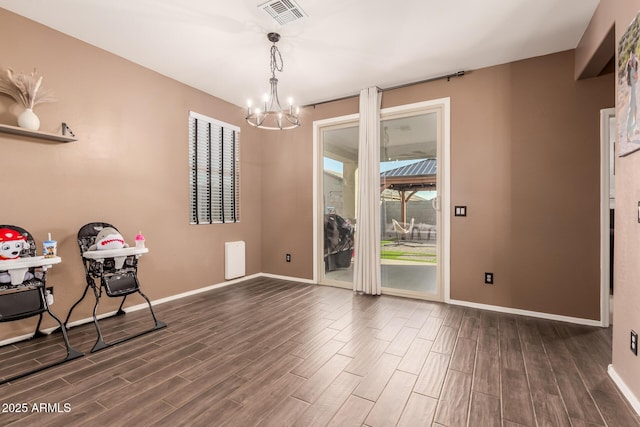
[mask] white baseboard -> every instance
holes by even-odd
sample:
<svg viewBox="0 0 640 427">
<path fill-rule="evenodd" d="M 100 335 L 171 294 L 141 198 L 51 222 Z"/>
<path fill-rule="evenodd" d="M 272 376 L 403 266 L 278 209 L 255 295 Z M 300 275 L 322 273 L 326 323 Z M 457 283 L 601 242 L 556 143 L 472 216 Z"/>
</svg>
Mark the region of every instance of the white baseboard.
<svg viewBox="0 0 640 427">
<path fill-rule="evenodd" d="M 511 314 L 520 315 L 538 318 L 590 326 L 595 326 L 599 327 L 603 324 L 597 320 L 585 319 L 553 314 L 506 307 L 483 304 L 465 301 L 449 299 L 445 302 L 450 304 L 504 313 Z"/>
<path fill-rule="evenodd" d="M 265 277 L 314 284 L 310 280 L 293 277 L 275 275 L 264 273 L 258 273 L 251 275 L 242 277 L 201 288 L 181 293 L 156 300 L 151 301 L 152 305 L 156 306 L 164 303 L 173 301 L 212 290 L 224 287 L 256 278 Z M 148 309 L 146 302 L 124 308 L 124 312 L 134 312 L 139 310 Z M 69 328 L 93 321 L 93 317 L 89 317 L 76 321 L 68 323 Z M 100 319 L 114 315 L 116 311 L 111 312 L 99 315 L 98 318 Z M 53 331 L 55 328 L 51 328 Z"/>
<path fill-rule="evenodd" d="M 316 282 L 311 279 L 306 279 L 295 277 L 288 276 L 278 275 L 267 273 L 260 273 L 259 275 L 260 277 L 264 277 L 278 279 L 303 283 L 308 284 L 316 284 Z"/>
<path fill-rule="evenodd" d="M 0 341 L 0 347 L 6 345 L 25 340 L 27 340 L 33 337 L 33 333 L 23 335 L 19 336 Z M 68 323 L 67 328 L 69 328 L 87 323 L 93 321 L 93 317 L 83 319 Z M 48 328 L 40 329 L 41 333 L 48 335 L 59 328 L 59 326 L 56 326 Z M 110 312 L 104 313 L 97 316 L 98 319 L 102 319 L 114 315 L 117 311 L 115 310 Z M 129 311 L 127 308 L 125 311 Z M 146 307 L 146 304 L 143 305 Z"/>
<path fill-rule="evenodd" d="M 246 276 L 212 285 L 163 298 L 151 301 L 152 305 L 155 306 L 168 302 L 178 300 L 190 296 L 195 295 L 215 289 L 224 287 L 258 277 L 261 277 L 261 274 L 253 274 L 255 275 Z M 124 312 L 134 312 L 140 310 L 147 309 L 149 305 L 145 302 L 139 304 L 124 308 Z M 90 317 L 69 323 L 69 328 L 93 321 L 93 317 Z M 98 320 L 104 318 L 114 315 L 117 311 L 112 311 L 98 316 Z"/>
<path fill-rule="evenodd" d="M 0 346 L 8 345 L 17 342 L 29 339 L 33 336 L 33 333 L 29 333 L 31 334 L 27 334 L 10 338 L 0 341 Z M 46 332 L 47 334 L 51 332 Z"/>
<path fill-rule="evenodd" d="M 608 367 L 608 373 L 614 382 L 628 401 L 637 414 L 640 415 L 640 399 L 636 396 L 634 394 L 614 369 L 613 365 L 610 364 Z"/>
<path fill-rule="evenodd" d="M 215 289 L 224 287 L 262 276 L 263 275 L 259 273 L 248 276 L 245 276 L 205 287 L 196 289 L 156 300 L 152 301 L 153 306 L 159 305 L 164 303 L 181 299 L 190 296 L 195 295 Z M 144 309 L 148 307 L 146 303 L 142 303 L 126 308 L 125 312 L 131 312 Z"/>
</svg>

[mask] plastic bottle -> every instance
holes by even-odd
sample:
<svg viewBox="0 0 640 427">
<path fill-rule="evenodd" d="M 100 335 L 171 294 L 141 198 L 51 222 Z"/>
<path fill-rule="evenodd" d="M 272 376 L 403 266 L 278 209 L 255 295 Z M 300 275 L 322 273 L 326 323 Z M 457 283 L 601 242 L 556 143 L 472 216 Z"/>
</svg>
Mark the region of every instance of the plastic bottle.
<svg viewBox="0 0 640 427">
<path fill-rule="evenodd" d="M 135 237 L 136 248 L 144 248 L 145 246 L 145 239 L 140 230 L 139 234 Z"/>
</svg>

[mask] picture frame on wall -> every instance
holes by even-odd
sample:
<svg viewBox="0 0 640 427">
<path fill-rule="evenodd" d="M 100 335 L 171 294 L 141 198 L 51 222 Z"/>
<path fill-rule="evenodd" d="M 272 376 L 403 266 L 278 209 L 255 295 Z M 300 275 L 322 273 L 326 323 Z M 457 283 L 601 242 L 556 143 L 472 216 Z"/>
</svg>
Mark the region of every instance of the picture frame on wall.
<svg viewBox="0 0 640 427">
<path fill-rule="evenodd" d="M 617 136 L 618 156 L 622 157 L 630 154 L 640 149 L 640 115 L 638 111 L 638 90 L 640 86 L 639 74 L 640 68 L 639 54 L 640 50 L 640 11 L 630 24 L 627 30 L 621 38 L 618 47 L 618 70 L 617 74 L 618 82 L 617 104 L 616 115 L 618 119 L 618 129 Z"/>
</svg>

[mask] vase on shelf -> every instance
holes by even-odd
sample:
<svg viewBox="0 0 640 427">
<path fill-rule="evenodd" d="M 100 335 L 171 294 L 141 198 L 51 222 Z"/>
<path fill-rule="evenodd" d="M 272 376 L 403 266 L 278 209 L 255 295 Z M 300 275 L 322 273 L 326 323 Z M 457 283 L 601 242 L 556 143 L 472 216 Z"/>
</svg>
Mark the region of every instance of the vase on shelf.
<svg viewBox="0 0 640 427">
<path fill-rule="evenodd" d="M 40 125 L 40 121 L 36 114 L 35 114 L 31 108 L 26 108 L 18 117 L 18 123 L 19 127 L 35 131 L 39 130 Z"/>
</svg>

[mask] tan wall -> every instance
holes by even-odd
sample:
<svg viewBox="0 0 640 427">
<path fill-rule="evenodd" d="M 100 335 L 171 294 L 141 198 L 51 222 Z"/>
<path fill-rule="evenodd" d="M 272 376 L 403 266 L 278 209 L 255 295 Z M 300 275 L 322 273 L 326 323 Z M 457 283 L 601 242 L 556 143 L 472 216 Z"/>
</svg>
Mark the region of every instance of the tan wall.
<svg viewBox="0 0 640 427">
<path fill-rule="evenodd" d="M 577 83 L 573 77 L 574 63 L 573 51 L 561 53 L 475 71 L 461 78 L 425 83 L 382 93 L 382 107 L 387 107 L 445 97 L 451 97 L 452 205 L 463 204 L 469 206 L 469 217 L 452 219 L 451 254 L 451 297 L 455 299 L 589 319 L 599 319 L 599 109 L 613 106 L 613 74 Z M 303 128 L 265 146 L 263 177 L 263 267 L 266 272 L 310 279 L 312 275 L 312 146 L 311 121 L 358 112 L 357 99 L 306 109 Z M 482 284 L 485 271 L 495 272 L 496 282 L 491 288 Z M 288 266 L 284 261 L 284 253 L 293 249 L 294 262 Z M 292 228 L 299 230 L 294 237 L 284 231 Z"/>
<path fill-rule="evenodd" d="M 638 216 L 638 201 L 640 201 L 640 154 L 636 153 L 622 158 L 616 156 L 615 163 L 616 174 L 615 178 L 616 194 L 615 207 L 616 211 L 615 220 L 614 310 L 613 333 L 613 367 L 634 394 L 640 401 L 640 358 L 633 355 L 629 349 L 630 329 L 640 333 L 640 261 L 640 248 Z M 590 27 L 581 41 L 582 49 L 585 53 L 582 63 L 588 64 L 591 59 L 589 52 L 595 53 L 600 40 L 604 37 L 602 29 L 615 23 L 616 55 L 618 42 L 627 29 L 632 20 L 640 12 L 640 0 L 602 0 L 592 21 L 600 23 Z M 626 118 L 617 117 L 617 126 L 625 126 Z"/>
<path fill-rule="evenodd" d="M 247 275 L 261 272 L 261 243 L 260 198 L 261 190 L 260 161 L 262 146 L 246 136 L 242 109 L 227 103 L 84 43 L 0 9 L 0 38 L 3 42 L 0 66 L 27 72 L 36 67 L 44 79 L 44 86 L 55 91 L 59 102 L 37 106 L 35 110 L 40 117 L 43 131 L 59 132 L 61 121 L 68 123 L 80 140 L 66 145 L 0 134 L 0 156 L 4 161 L 0 223 L 19 225 L 30 231 L 40 246 L 49 231 L 57 241 L 63 263 L 51 270 L 47 283 L 55 285 L 54 311 L 64 317 L 74 300 L 81 295 L 85 282 L 76 239 L 78 229 L 87 222 L 106 221 L 117 226 L 131 245 L 139 229 L 145 234 L 150 253 L 141 258 L 139 275 L 145 292 L 153 300 L 224 281 L 224 241 L 245 240 L 247 245 Z M 189 226 L 188 118 L 189 109 L 243 127 L 241 143 L 241 224 Z M 35 319 L 0 324 L 0 339 L 26 333 L 36 324 Z M 9 97 L 0 96 L 0 122 L 15 125 L 20 110 Z M 72 320 L 89 317 L 92 296 L 75 311 Z M 104 301 L 101 312 L 116 309 L 115 301 Z M 134 297 L 131 304 L 141 303 L 141 298 Z"/>
</svg>

